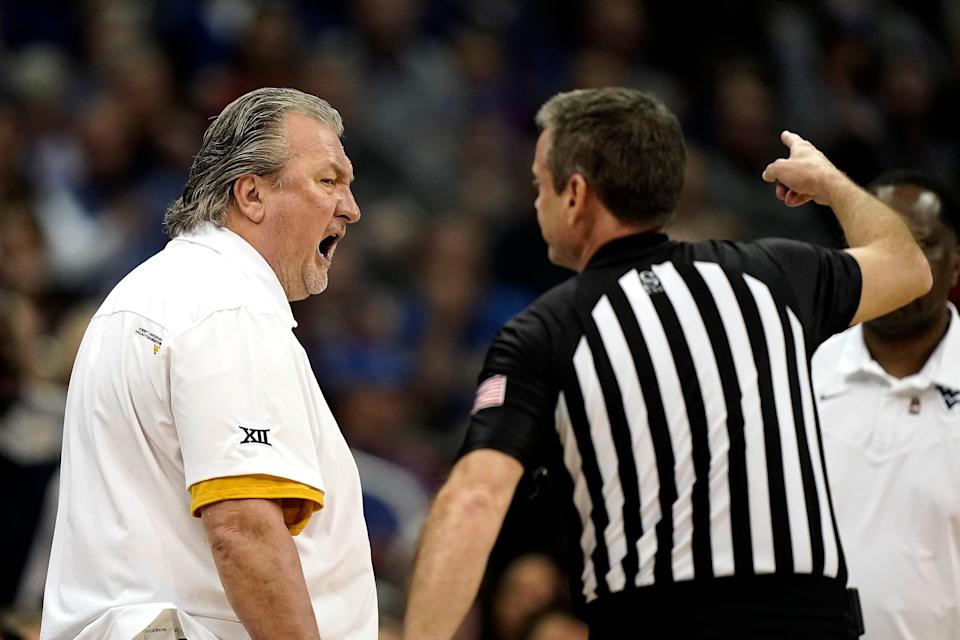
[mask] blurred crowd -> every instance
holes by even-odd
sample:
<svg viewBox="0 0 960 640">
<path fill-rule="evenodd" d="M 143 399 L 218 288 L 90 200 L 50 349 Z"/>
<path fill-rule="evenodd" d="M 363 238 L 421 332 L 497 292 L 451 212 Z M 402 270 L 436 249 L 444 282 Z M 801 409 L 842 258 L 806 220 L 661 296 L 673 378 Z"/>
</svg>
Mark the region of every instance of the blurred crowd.
<svg viewBox="0 0 960 640">
<path fill-rule="evenodd" d="M 885 169 L 906 165 L 960 185 L 960 3 L 949 0 L 714 0 L 526 0 L 274 0 L 0 0 L 0 478 L 8 523 L 0 579 L 0 602 L 8 627 L 38 608 L 53 516 L 65 389 L 84 326 L 106 292 L 135 265 L 165 246 L 162 219 L 166 206 L 178 196 L 207 122 L 231 100 L 256 86 L 292 86 L 326 98 L 344 116 L 346 149 L 356 169 L 355 193 L 364 217 L 338 250 L 327 293 L 294 305 L 299 335 L 348 441 L 358 454 L 387 639 L 396 628 L 414 543 L 431 496 L 460 445 L 484 349 L 500 324 L 566 275 L 548 264 L 534 216 L 530 169 L 536 108 L 558 90 L 622 84 L 654 92 L 679 115 L 690 143 L 686 185 L 672 234 L 685 239 L 786 236 L 837 246 L 843 241 L 829 213 L 813 205 L 791 210 L 780 205 L 759 177 L 764 165 L 782 153 L 777 133 L 787 127 L 812 140 L 854 179 L 864 183 Z M 566 609 L 561 542 L 547 534 L 558 515 L 548 489 L 524 484 L 494 559 L 481 603 L 463 631 L 463 638 L 570 640 L 587 636 Z"/>
</svg>

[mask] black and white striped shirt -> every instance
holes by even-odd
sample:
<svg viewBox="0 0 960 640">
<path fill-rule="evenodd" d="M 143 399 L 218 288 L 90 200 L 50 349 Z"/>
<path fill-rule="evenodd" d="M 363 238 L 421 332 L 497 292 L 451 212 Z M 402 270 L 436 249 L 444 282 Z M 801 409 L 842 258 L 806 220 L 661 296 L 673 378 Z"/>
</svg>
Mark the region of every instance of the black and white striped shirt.
<svg viewBox="0 0 960 640">
<path fill-rule="evenodd" d="M 845 568 L 832 513 L 809 374 L 809 357 L 823 340 L 847 326 L 859 303 L 861 282 L 858 264 L 846 253 L 790 241 L 677 243 L 653 232 L 619 239 L 602 247 L 582 273 L 544 295 L 503 327 L 489 350 L 480 380 L 502 375 L 506 385 L 502 404 L 474 412 L 463 452 L 489 447 L 512 454 L 531 470 L 543 467 L 562 478 L 569 495 L 574 591 L 585 605 L 615 594 L 684 583 L 709 584 L 722 577 L 817 576 L 845 585 Z"/>
</svg>

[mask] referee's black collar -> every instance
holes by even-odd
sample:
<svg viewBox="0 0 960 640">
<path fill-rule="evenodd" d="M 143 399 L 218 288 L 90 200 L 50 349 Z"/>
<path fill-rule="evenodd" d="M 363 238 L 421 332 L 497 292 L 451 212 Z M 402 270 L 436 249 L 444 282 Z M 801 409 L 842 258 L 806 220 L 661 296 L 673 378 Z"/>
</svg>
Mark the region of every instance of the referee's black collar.
<svg viewBox="0 0 960 640">
<path fill-rule="evenodd" d="M 621 237 L 610 241 L 600 247 L 589 260 L 584 271 L 590 270 L 620 263 L 629 260 L 635 259 L 639 253 L 644 253 L 660 247 L 670 242 L 668 235 L 655 231 L 650 231 Z"/>
</svg>

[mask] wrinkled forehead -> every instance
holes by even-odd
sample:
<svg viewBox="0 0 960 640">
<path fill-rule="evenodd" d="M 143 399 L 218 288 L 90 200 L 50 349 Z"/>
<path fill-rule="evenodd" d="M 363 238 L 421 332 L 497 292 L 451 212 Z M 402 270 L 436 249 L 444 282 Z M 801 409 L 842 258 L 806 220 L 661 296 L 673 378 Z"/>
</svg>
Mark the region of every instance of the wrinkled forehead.
<svg viewBox="0 0 960 640">
<path fill-rule="evenodd" d="M 346 153 L 346 151 L 338 137 L 331 150 L 331 163 L 338 176 L 350 181 L 354 180 L 354 171 L 352 163 Z"/>
<path fill-rule="evenodd" d="M 294 156 L 308 161 L 332 163 L 339 172 L 350 178 L 353 178 L 353 166 L 347 155 L 341 140 L 335 130 L 322 121 L 305 114 L 294 112 L 285 117 L 285 132 L 288 145 Z"/>
</svg>

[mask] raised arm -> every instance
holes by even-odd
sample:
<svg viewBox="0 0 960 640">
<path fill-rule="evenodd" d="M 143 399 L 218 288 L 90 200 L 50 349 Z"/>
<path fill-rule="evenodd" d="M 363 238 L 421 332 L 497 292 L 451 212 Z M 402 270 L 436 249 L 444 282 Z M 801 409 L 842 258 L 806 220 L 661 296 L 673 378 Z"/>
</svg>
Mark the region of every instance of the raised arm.
<svg viewBox="0 0 960 640">
<path fill-rule="evenodd" d="M 856 324 L 885 314 L 906 304 L 929 291 L 932 281 L 929 264 L 899 214 L 865 191 L 840 171 L 813 145 L 796 134 L 784 130 L 781 139 L 790 150 L 789 157 L 776 160 L 764 170 L 763 179 L 768 182 L 775 182 L 777 197 L 793 208 L 812 201 L 831 207 L 846 237 L 849 246 L 848 253 L 858 262 L 862 275 L 862 292 L 858 307 L 850 324 Z"/>
<path fill-rule="evenodd" d="M 216 566 L 230 604 L 252 640 L 287 638 L 299 640 L 318 640 L 320 635 L 296 547 L 284 519 L 283 509 L 276 501 L 263 499 L 240 499 L 217 502 L 202 508 L 201 515 Z"/>
<path fill-rule="evenodd" d="M 423 531 L 412 578 L 405 621 L 404 638 L 408 640 L 449 640 L 457 630 L 475 598 L 491 551 L 523 471 L 521 463 L 511 456 L 492 449 L 479 449 L 464 456 L 454 467 L 449 478 L 438 494 Z"/>
</svg>

